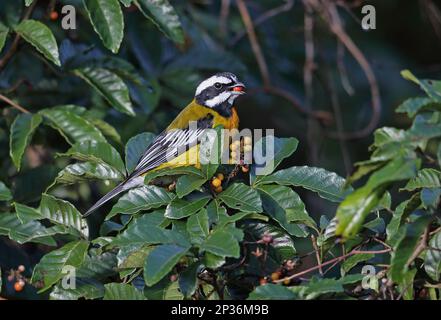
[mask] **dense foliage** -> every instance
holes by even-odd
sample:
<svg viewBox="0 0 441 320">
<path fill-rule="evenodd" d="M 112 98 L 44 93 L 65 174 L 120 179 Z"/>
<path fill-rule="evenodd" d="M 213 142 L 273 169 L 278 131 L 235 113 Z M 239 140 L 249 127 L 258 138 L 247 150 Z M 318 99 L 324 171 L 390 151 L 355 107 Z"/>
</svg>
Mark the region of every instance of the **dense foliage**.
<svg viewBox="0 0 441 320">
<path fill-rule="evenodd" d="M 53 14 L 55 2 L 3 0 L 4 7 L 0 13 L 0 49 L 7 51 L 0 61 L 0 96 L 5 105 L 0 123 L 1 164 L 0 201 L 0 295 L 9 298 L 94 299 L 303 299 L 329 298 L 340 299 L 440 299 L 441 241 L 439 202 L 441 193 L 441 81 L 419 80 L 408 71 L 402 73 L 405 78 L 418 84 L 427 95 L 406 100 L 396 109 L 413 120 L 409 129 L 385 127 L 376 130 L 369 160 L 356 163 L 356 170 L 347 180 L 330 171 L 312 166 L 286 166 L 299 145 L 296 138 L 275 138 L 274 170 L 263 176 L 255 175 L 255 165 L 204 165 L 200 168 L 180 168 L 154 172 L 146 176 L 145 185 L 125 193 L 112 205 L 106 206 L 86 221 L 80 214 L 133 170 L 143 150 L 176 112 L 170 105 L 183 106 L 193 94 L 195 85 L 207 70 L 227 70 L 244 73 L 245 65 L 230 52 L 221 50 L 208 34 L 189 21 L 188 16 L 208 27 L 211 20 L 195 7 L 173 6 L 166 0 L 99 0 L 71 1 L 78 9 L 79 31 L 69 31 L 59 47 L 56 40 L 63 32 L 58 22 L 49 21 L 46 8 Z M 304 202 L 306 198 L 324 202 L 334 212 L 312 212 Z M 65 286 L 64 276 L 74 270 L 76 288 Z M 221 189 L 213 190 L 213 178 L 221 177 Z M 255 148 L 264 147 L 264 140 L 252 141 Z M 168 103 L 157 109 L 159 99 Z"/>
</svg>

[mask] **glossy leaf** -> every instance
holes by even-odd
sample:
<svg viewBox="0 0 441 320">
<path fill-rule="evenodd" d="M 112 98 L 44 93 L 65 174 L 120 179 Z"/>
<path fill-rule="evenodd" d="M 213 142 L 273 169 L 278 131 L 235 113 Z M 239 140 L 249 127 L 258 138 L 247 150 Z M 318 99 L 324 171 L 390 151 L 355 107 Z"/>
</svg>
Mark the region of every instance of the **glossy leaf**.
<svg viewBox="0 0 441 320">
<path fill-rule="evenodd" d="M 154 186 L 143 186 L 133 189 L 129 190 L 128 193 L 124 194 L 113 207 L 106 219 L 109 219 L 115 215 L 119 213 L 130 214 L 134 214 L 142 210 L 146 210 L 160 207 L 170 203 L 173 200 L 174 196 L 172 193 L 166 191 L 165 189 Z"/>
<path fill-rule="evenodd" d="M 70 227 L 77 230 L 81 234 L 87 238 L 89 232 L 87 224 L 77 209 L 69 202 L 64 200 L 58 199 L 52 196 L 47 194 L 43 194 L 39 210 L 42 216 L 52 222 L 63 226 Z"/>
<path fill-rule="evenodd" d="M 90 180 L 111 180 L 118 181 L 122 180 L 124 176 L 118 171 L 112 167 L 104 163 L 85 162 L 83 163 L 78 163 L 69 165 L 59 172 L 55 183 L 66 184 L 68 185 Z"/>
<path fill-rule="evenodd" d="M 74 70 L 74 74 L 75 74 L 84 80 L 90 85 L 110 103 L 110 105 L 120 112 L 133 116 L 135 115 L 129 95 L 128 87 L 120 77 L 114 73 L 104 68 L 96 68 L 86 67 L 84 68 Z"/>
<path fill-rule="evenodd" d="M 414 222 L 407 225 L 403 226 L 404 230 L 399 240 L 395 246 L 391 256 L 391 266 L 389 270 L 389 274 L 392 280 L 397 283 L 401 283 L 404 279 L 405 275 L 408 270 L 409 265 L 410 261 L 409 260 L 414 252 L 420 240 L 421 236 L 428 225 L 432 221 L 432 217 L 428 216 L 422 216 Z"/>
<path fill-rule="evenodd" d="M 65 153 L 59 155 L 64 156 L 68 156 L 81 161 L 87 161 L 98 162 L 106 164 L 118 170 L 121 175 L 125 175 L 125 166 L 118 151 L 114 147 L 107 143 L 99 141 L 83 141 L 75 144 Z"/>
<path fill-rule="evenodd" d="M 156 247 L 152 251 L 147 257 L 145 262 L 144 271 L 144 279 L 147 285 L 151 286 L 155 284 L 160 281 L 163 277 L 167 275 L 182 257 L 186 254 L 190 247 L 185 247 L 173 244 L 166 244 L 164 245 L 160 245 Z"/>
<path fill-rule="evenodd" d="M 295 223 L 291 223 L 292 217 L 299 216 L 308 217 L 304 204 L 298 195 L 290 187 L 275 185 L 262 185 L 257 188 L 261 196 L 265 213 L 269 214 L 272 218 L 278 222 L 280 226 L 286 230 L 289 234 L 300 237 L 303 237 L 307 235 L 304 229 Z"/>
<path fill-rule="evenodd" d="M 180 219 L 191 215 L 195 213 L 205 206 L 209 202 L 210 198 L 206 196 L 201 197 L 201 198 L 191 201 L 180 199 L 174 199 L 167 207 L 165 213 L 165 217 L 172 219 Z"/>
<path fill-rule="evenodd" d="M 424 264 L 424 268 L 427 274 L 435 281 L 439 281 L 441 273 L 441 232 L 437 232 L 429 241 L 429 247 L 426 254 Z"/>
<path fill-rule="evenodd" d="M 74 241 L 65 245 L 59 249 L 52 251 L 45 255 L 35 267 L 32 277 L 32 283 L 42 280 L 45 286 L 39 291 L 41 292 L 46 290 L 61 279 L 66 271 L 62 269 L 67 266 L 78 268 L 83 262 L 86 256 L 89 243 L 86 241 Z"/>
<path fill-rule="evenodd" d="M 58 66 L 62 66 L 61 65 L 59 58 L 58 46 L 56 42 L 55 38 L 51 31 L 47 26 L 40 22 L 35 20 L 30 19 L 28 20 L 23 20 L 19 25 L 15 27 L 15 31 L 28 42 L 33 46 L 48 59 Z"/>
<path fill-rule="evenodd" d="M 280 170 L 270 175 L 262 177 L 258 182 L 260 184 L 266 184 L 275 183 L 283 185 L 299 186 L 318 193 L 323 198 L 331 201 L 338 202 L 342 201 L 347 194 L 352 190 L 348 189 L 344 190 L 345 184 L 345 179 L 332 172 L 327 171 L 323 169 L 313 167 L 303 166 L 301 167 L 293 167 L 286 169 Z"/>
<path fill-rule="evenodd" d="M 37 114 L 32 115 L 26 113 L 22 113 L 17 116 L 11 126 L 10 141 L 10 155 L 18 171 L 20 170 L 22 158 L 26 148 L 29 144 L 32 138 L 33 133 L 42 121 L 41 115 Z"/>
<path fill-rule="evenodd" d="M 136 289 L 133 285 L 121 283 L 109 283 L 104 285 L 105 291 L 103 300 L 146 300 L 142 292 Z"/>
<path fill-rule="evenodd" d="M 285 287 L 281 285 L 271 284 L 266 284 L 256 287 L 250 294 L 248 298 L 250 300 L 293 300 L 298 299 L 298 296 L 292 291 Z"/>
<path fill-rule="evenodd" d="M 145 16 L 151 20 L 165 35 L 175 42 L 181 44 L 184 42 L 184 36 L 181 24 L 178 16 L 175 10 L 171 5 L 168 0 L 134 0 L 134 2 Z"/>
<path fill-rule="evenodd" d="M 223 202 L 229 207 L 235 209 L 245 212 L 255 212 L 259 213 L 262 212 L 262 202 L 258 192 L 250 187 L 242 183 L 233 183 L 224 191 L 217 196 Z"/>
<path fill-rule="evenodd" d="M 12 194 L 10 190 L 4 183 L 0 181 L 0 201 L 8 201 L 12 199 Z"/>
<path fill-rule="evenodd" d="M 94 29 L 100 37 L 104 45 L 114 53 L 117 53 L 121 44 L 124 34 L 124 21 L 122 11 L 118 0 L 83 0 L 87 12 Z"/>
<path fill-rule="evenodd" d="M 47 119 L 50 125 L 60 132 L 60 133 L 70 144 L 74 144 L 76 142 L 88 141 L 92 140 L 97 141 L 106 142 L 106 140 L 100 131 L 87 120 L 71 111 L 61 108 L 52 108 L 50 109 L 45 109 L 40 111 L 40 114 L 46 119 Z"/>
<path fill-rule="evenodd" d="M 422 188 L 437 188 L 441 187 L 441 172 L 435 169 L 426 168 L 419 171 L 418 172 L 416 177 L 408 181 L 407 185 L 401 190 L 411 191 Z"/>
<path fill-rule="evenodd" d="M 209 252 L 215 255 L 223 257 L 233 257 L 238 258 L 240 254 L 240 249 L 238 241 L 232 234 L 226 231 L 218 230 L 209 235 L 209 236 L 201 245 L 201 249 Z"/>
</svg>

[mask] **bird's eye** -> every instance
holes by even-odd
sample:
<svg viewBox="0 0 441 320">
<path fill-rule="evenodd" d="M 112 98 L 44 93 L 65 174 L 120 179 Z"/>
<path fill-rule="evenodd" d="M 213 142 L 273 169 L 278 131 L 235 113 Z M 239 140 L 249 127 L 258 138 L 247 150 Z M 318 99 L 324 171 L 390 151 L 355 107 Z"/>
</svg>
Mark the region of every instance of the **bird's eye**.
<svg viewBox="0 0 441 320">
<path fill-rule="evenodd" d="M 215 88 L 217 89 L 221 89 L 222 88 L 222 84 L 218 82 L 217 81 L 214 85 Z"/>
</svg>

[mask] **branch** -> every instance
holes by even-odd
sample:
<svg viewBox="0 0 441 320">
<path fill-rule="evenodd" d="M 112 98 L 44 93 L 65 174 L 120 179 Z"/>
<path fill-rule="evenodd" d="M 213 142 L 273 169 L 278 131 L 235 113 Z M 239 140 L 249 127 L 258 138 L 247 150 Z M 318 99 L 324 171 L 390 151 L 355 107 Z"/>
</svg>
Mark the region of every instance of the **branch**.
<svg viewBox="0 0 441 320">
<path fill-rule="evenodd" d="M 283 282 L 287 280 L 291 280 L 295 278 L 297 278 L 303 275 L 319 269 L 322 267 L 332 264 L 335 264 L 336 262 L 340 262 L 353 255 L 358 254 L 381 254 L 391 252 L 391 249 L 387 248 L 388 249 L 369 251 L 353 250 L 350 252 L 346 254 L 327 261 L 319 265 L 309 268 L 305 270 L 284 278 L 274 281 L 274 283 L 279 283 Z"/>
<path fill-rule="evenodd" d="M 21 38 L 19 34 L 16 34 L 16 35 L 11 45 L 8 50 L 0 61 L 0 71 L 2 70 L 9 61 L 14 55 L 18 48 L 19 43 Z M 32 4 L 27 8 L 23 16 L 22 21 L 29 19 L 36 5 L 38 0 L 34 0 Z"/>
<path fill-rule="evenodd" d="M 270 94 L 281 97 L 291 103 L 297 110 L 306 115 L 317 119 L 325 123 L 332 122 L 332 114 L 325 111 L 312 111 L 306 108 L 289 92 L 281 88 L 274 86 L 271 82 L 269 71 L 262 51 L 257 38 L 252 20 L 245 4 L 243 0 L 236 0 L 238 8 L 247 32 L 251 44 L 252 50 L 255 56 L 263 82 L 263 89 L 256 89 L 256 91 L 263 91 Z"/>
<path fill-rule="evenodd" d="M 19 110 L 24 113 L 31 113 L 28 110 L 11 100 L 5 96 L 1 94 L 0 95 L 0 100 L 1 100 L 7 103 L 11 106 Z"/>
<path fill-rule="evenodd" d="M 283 4 L 277 7 L 271 9 L 262 14 L 258 17 L 256 18 L 254 22 L 254 26 L 256 27 L 262 24 L 268 20 L 284 12 L 288 11 L 292 8 L 294 4 L 294 0 L 285 0 L 285 4 Z M 246 31 L 242 31 L 233 38 L 229 45 L 232 46 L 236 45 L 246 34 L 247 33 Z"/>
</svg>

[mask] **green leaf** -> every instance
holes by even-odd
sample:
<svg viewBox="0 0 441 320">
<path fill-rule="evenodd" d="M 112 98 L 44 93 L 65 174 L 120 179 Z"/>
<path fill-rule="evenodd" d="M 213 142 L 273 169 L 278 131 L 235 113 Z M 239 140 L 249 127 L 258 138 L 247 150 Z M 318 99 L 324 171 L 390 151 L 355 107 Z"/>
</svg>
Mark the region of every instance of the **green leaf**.
<svg viewBox="0 0 441 320">
<path fill-rule="evenodd" d="M 34 0 L 25 0 L 25 6 L 28 7 L 32 4 Z"/>
<path fill-rule="evenodd" d="M 23 6 L 21 1 L 13 0 L 2 0 L 2 10 L 0 10 L 0 21 L 10 28 L 14 28 L 20 21 L 20 19 L 22 15 L 22 10 Z"/>
<path fill-rule="evenodd" d="M 389 274 L 392 281 L 399 284 L 403 282 L 406 272 L 410 269 L 408 269 L 410 261 L 409 260 L 414 252 L 420 240 L 421 235 L 423 234 L 425 230 L 428 225 L 432 220 L 432 216 L 422 216 L 412 223 L 403 226 L 404 230 L 400 238 L 397 242 L 391 255 L 391 266 L 389 270 Z"/>
<path fill-rule="evenodd" d="M 59 131 L 62 136 L 66 139 L 68 143 L 72 145 L 76 142 L 88 141 L 92 140 L 97 141 L 106 142 L 106 140 L 100 131 L 87 120 L 76 114 L 60 107 L 57 107 L 49 109 L 44 109 L 39 112 L 44 118 L 48 120 L 50 125 L 54 128 Z"/>
<path fill-rule="evenodd" d="M 7 37 L 9 32 L 9 30 L 4 24 L 0 22 L 0 54 L 3 49 L 6 42 Z"/>
<path fill-rule="evenodd" d="M 292 259 L 296 254 L 296 249 L 292 237 L 283 230 L 275 225 L 248 220 L 242 224 L 241 223 L 241 228 L 244 228 L 245 233 L 251 236 L 253 241 L 257 241 L 261 240 L 264 235 L 270 235 L 273 240 L 268 246 L 270 250 L 269 252 L 271 256 L 271 249 L 273 249 L 276 254 L 276 260 L 281 262 L 288 259 Z"/>
<path fill-rule="evenodd" d="M 175 198 L 167 207 L 165 213 L 165 217 L 172 219 L 180 219 L 192 215 L 198 211 L 206 205 L 210 201 L 210 197 L 206 196 L 202 196 L 201 198 L 195 200 L 189 201 L 182 199 Z"/>
<path fill-rule="evenodd" d="M 188 266 L 184 271 L 180 273 L 179 278 L 179 287 L 182 293 L 185 297 L 190 298 L 195 292 L 197 288 L 198 278 L 197 279 L 198 272 L 201 266 L 201 264 L 197 262 L 195 262 Z"/>
<path fill-rule="evenodd" d="M 11 127 L 10 140 L 10 155 L 12 160 L 18 171 L 20 170 L 22 157 L 24 153 L 26 148 L 30 142 L 32 135 L 36 129 L 42 121 L 41 115 L 37 114 L 31 115 L 33 114 L 22 113 L 17 116 L 14 121 Z"/>
<path fill-rule="evenodd" d="M 355 283 L 361 281 L 364 275 L 360 274 L 355 274 L 353 275 L 348 275 L 339 279 L 335 279 L 329 278 L 319 279 L 315 277 L 312 278 L 303 292 L 301 292 L 303 297 L 308 300 L 316 298 L 321 295 L 328 293 L 339 293 L 344 291 L 343 285 L 346 285 Z"/>
<path fill-rule="evenodd" d="M 374 254 L 365 253 L 363 254 L 356 254 L 351 256 L 344 261 L 341 266 L 341 275 L 343 276 L 347 273 L 358 264 L 361 262 L 364 262 L 369 260 L 373 258 Z"/>
<path fill-rule="evenodd" d="M 254 149 L 254 166 L 252 166 L 252 171 L 258 175 L 255 183 L 258 183 L 263 177 L 268 175 L 272 173 L 283 160 L 293 154 L 297 148 L 298 144 L 298 140 L 294 138 L 278 138 L 271 136 L 267 136 L 255 142 Z M 267 157 L 271 157 L 268 160 Z"/>
<path fill-rule="evenodd" d="M 299 298 L 294 292 L 283 286 L 274 284 L 266 284 L 261 286 L 256 287 L 253 292 L 250 293 L 248 300 L 295 300 Z"/>
<path fill-rule="evenodd" d="M 85 162 L 83 163 L 78 163 L 69 165 L 59 172 L 56 179 L 55 184 L 57 183 L 69 185 L 90 180 L 108 180 L 121 181 L 124 176 L 118 171 L 112 167 L 104 163 Z"/>
<path fill-rule="evenodd" d="M 441 232 L 437 232 L 429 241 L 429 247 L 426 254 L 424 264 L 424 268 L 427 274 L 435 281 L 439 281 L 441 273 Z"/>
<path fill-rule="evenodd" d="M 50 220 L 52 222 L 63 226 L 70 227 L 76 230 L 81 234 L 87 238 L 89 232 L 87 224 L 85 220 L 83 220 L 81 215 L 78 211 L 72 204 L 67 201 L 59 199 L 47 194 L 43 194 L 42 197 L 39 210 L 42 216 L 43 217 Z"/>
<path fill-rule="evenodd" d="M 411 135 L 412 140 L 416 141 L 424 139 L 429 139 L 439 137 L 441 136 L 441 127 L 440 122 L 441 112 L 430 112 L 428 113 L 418 114 L 415 118 L 413 122 L 412 127 L 407 131 Z"/>
<path fill-rule="evenodd" d="M 42 219 L 43 218 L 39 210 L 33 208 L 19 203 L 14 203 L 14 205 L 18 219 L 23 223 L 26 223 L 30 221 Z"/>
<path fill-rule="evenodd" d="M 187 231 L 190 235 L 191 241 L 194 244 L 200 245 L 204 239 L 208 236 L 209 232 L 209 228 L 207 211 L 204 207 L 196 214 L 190 216 L 187 221 L 186 226 Z"/>
<path fill-rule="evenodd" d="M 8 201 L 12 199 L 12 194 L 10 190 L 4 183 L 0 181 L 0 201 Z"/>
<path fill-rule="evenodd" d="M 119 251 L 117 256 L 118 258 L 118 268 L 122 269 L 129 268 L 141 268 L 144 266 L 144 262 L 147 256 L 153 249 L 153 247 L 139 244 L 132 245 L 122 246 Z"/>
<path fill-rule="evenodd" d="M 49 228 L 45 228 L 40 222 L 36 221 L 29 221 L 23 224 L 20 219 L 15 214 L 3 213 L 0 216 L 0 235 L 5 235 L 20 244 L 31 242 L 38 243 L 50 246 L 55 246 L 56 243 L 52 236 L 57 233 Z"/>
<path fill-rule="evenodd" d="M 420 197 L 423 207 L 427 209 L 429 208 L 433 208 L 433 209 L 437 208 L 440 202 L 441 190 L 441 188 L 435 188 L 431 189 L 423 188 L 421 191 Z"/>
<path fill-rule="evenodd" d="M 383 196 L 387 186 L 393 182 L 413 178 L 419 165 L 419 161 L 411 158 L 401 157 L 397 157 L 379 170 L 372 174 L 367 183 L 362 187 L 358 189 L 346 197 L 344 201 L 339 206 L 337 210 L 336 216 L 338 223 L 336 229 L 336 235 L 340 235 L 347 239 L 355 235 L 361 227 L 366 217 L 379 203 Z"/>
<path fill-rule="evenodd" d="M 125 166 L 118 151 L 114 147 L 107 143 L 98 141 L 92 141 L 85 141 L 79 142 L 75 144 L 65 153 L 58 155 L 61 156 L 67 156 L 82 161 L 86 161 L 97 162 L 101 163 L 106 164 L 118 170 L 121 175 L 125 175 Z"/>
<path fill-rule="evenodd" d="M 69 267 L 78 268 L 83 262 L 87 254 L 87 250 L 89 245 L 88 241 L 74 241 L 65 245 L 59 249 L 52 251 L 45 255 L 35 267 L 33 273 L 31 281 L 33 283 L 42 280 L 45 286 L 39 291 L 41 292 L 45 291 L 62 278 L 66 271 L 62 268 Z"/>
<path fill-rule="evenodd" d="M 165 275 L 167 275 L 178 262 L 187 252 L 189 249 L 189 247 L 183 247 L 178 245 L 172 244 L 158 245 L 147 257 L 145 262 L 144 271 L 144 279 L 147 285 L 151 286 L 155 284 L 161 280 Z"/>
<path fill-rule="evenodd" d="M 345 179 L 332 172 L 319 168 L 305 166 L 299 167 L 295 166 L 286 169 L 280 170 L 270 175 L 262 177 L 258 182 L 260 184 L 266 184 L 275 183 L 283 185 L 299 186 L 318 193 L 320 197 L 331 201 L 338 202 L 342 201 L 351 190 L 349 188 L 345 190 Z"/>
<path fill-rule="evenodd" d="M 410 117 L 414 117 L 417 113 L 421 111 L 432 110 L 436 110 L 441 111 L 441 105 L 440 101 L 437 101 L 427 97 L 417 97 L 415 98 L 410 98 L 406 100 L 401 104 L 399 106 L 396 110 L 396 112 L 401 113 L 406 113 Z"/>
<path fill-rule="evenodd" d="M 123 14 L 118 0 L 82 0 L 94 29 L 101 39 L 104 45 L 114 53 L 117 53 L 123 39 L 124 33 L 124 23 Z"/>
<path fill-rule="evenodd" d="M 90 85 L 110 103 L 110 105 L 120 112 L 133 116 L 135 115 L 132 104 L 130 99 L 128 87 L 120 77 L 114 73 L 104 68 L 98 68 L 86 67 L 84 68 L 73 70 L 74 74 L 81 78 Z"/>
<path fill-rule="evenodd" d="M 58 66 L 62 66 L 60 62 L 59 57 L 58 47 L 54 36 L 51 31 L 47 26 L 42 23 L 38 21 L 29 19 L 30 20 L 23 20 L 19 25 L 15 27 L 15 31 L 28 42 L 33 46 L 48 59 Z"/>
<path fill-rule="evenodd" d="M 121 137 L 114 127 L 109 124 L 101 119 L 92 118 L 88 118 L 88 121 L 92 123 L 95 127 L 99 129 L 104 136 L 109 138 L 117 143 L 122 145 Z"/>
<path fill-rule="evenodd" d="M 126 230 L 120 234 L 113 240 L 112 245 L 117 245 L 121 246 L 130 245 L 137 245 L 165 243 L 174 243 L 178 244 L 187 243 L 184 237 L 178 232 L 174 230 L 164 229 L 155 224 L 150 217 L 152 214 L 145 214 L 130 223 Z"/>
<path fill-rule="evenodd" d="M 134 169 L 139 161 L 142 155 L 150 144 L 154 140 L 155 136 L 153 133 L 145 132 L 132 137 L 126 144 L 125 153 L 126 167 L 128 172 L 131 173 Z"/>
<path fill-rule="evenodd" d="M 435 169 L 425 168 L 418 171 L 417 175 L 414 179 L 409 180 L 405 187 L 400 190 L 412 191 L 416 189 L 425 188 L 437 188 L 441 187 L 441 172 Z"/>
<path fill-rule="evenodd" d="M 143 294 L 132 285 L 128 284 L 120 283 L 109 283 L 104 285 L 105 291 L 103 300 L 146 300 Z"/>
<path fill-rule="evenodd" d="M 259 213 L 263 211 L 262 206 L 262 202 L 260 198 L 259 193 L 255 190 L 248 186 L 243 183 L 233 183 L 224 191 L 218 195 L 218 198 L 225 203 L 228 207 L 239 210 L 243 212 L 255 212 Z"/>
<path fill-rule="evenodd" d="M 157 208 L 165 205 L 170 203 L 175 196 L 171 193 L 166 191 L 165 189 L 154 186 L 144 186 L 129 190 L 129 192 L 122 196 L 118 201 L 113 207 L 109 214 L 106 218 L 107 220 L 119 213 L 130 214 L 134 214 L 142 210 L 147 210 Z"/>
<path fill-rule="evenodd" d="M 126 7 L 130 7 L 133 1 L 134 0 L 120 0 L 121 3 Z"/>
<path fill-rule="evenodd" d="M 308 217 L 304 204 L 298 195 L 290 187 L 275 185 L 262 185 L 257 187 L 261 196 L 265 213 L 269 214 L 272 218 L 278 222 L 280 226 L 286 230 L 290 234 L 299 237 L 303 237 L 307 235 L 304 229 L 294 223 L 290 223 L 292 217 L 299 216 L 304 216 Z"/>
<path fill-rule="evenodd" d="M 169 2 L 168 0 L 134 0 L 135 5 L 137 5 L 141 12 L 148 18 L 168 37 L 175 42 L 179 44 L 184 44 L 184 36 L 181 24 L 178 16 L 176 12 Z"/>
<path fill-rule="evenodd" d="M 55 285 L 50 294 L 49 299 L 52 300 L 78 300 L 79 298 L 92 299 L 96 299 L 100 298 L 104 296 L 104 285 L 98 281 L 92 279 L 88 279 L 76 278 L 75 289 L 69 288 L 64 289 L 61 284 Z"/>
<path fill-rule="evenodd" d="M 404 79 L 409 80 L 417 84 L 421 87 L 421 89 L 425 91 L 428 96 L 437 101 L 441 101 L 441 83 L 440 81 L 428 80 L 421 80 L 417 78 L 408 70 L 403 70 L 402 72 L 401 70 L 401 75 Z"/>
<path fill-rule="evenodd" d="M 223 257 L 233 257 L 238 258 L 240 255 L 240 249 L 238 241 L 232 234 L 226 231 L 221 230 L 217 230 L 209 235 L 207 239 L 201 244 L 201 249 L 209 252 L 215 255 Z"/>
<path fill-rule="evenodd" d="M 179 198 L 181 198 L 198 189 L 208 180 L 205 178 L 201 178 L 197 176 L 191 175 L 184 175 L 180 177 L 179 177 L 176 183 L 176 193 Z"/>
</svg>

